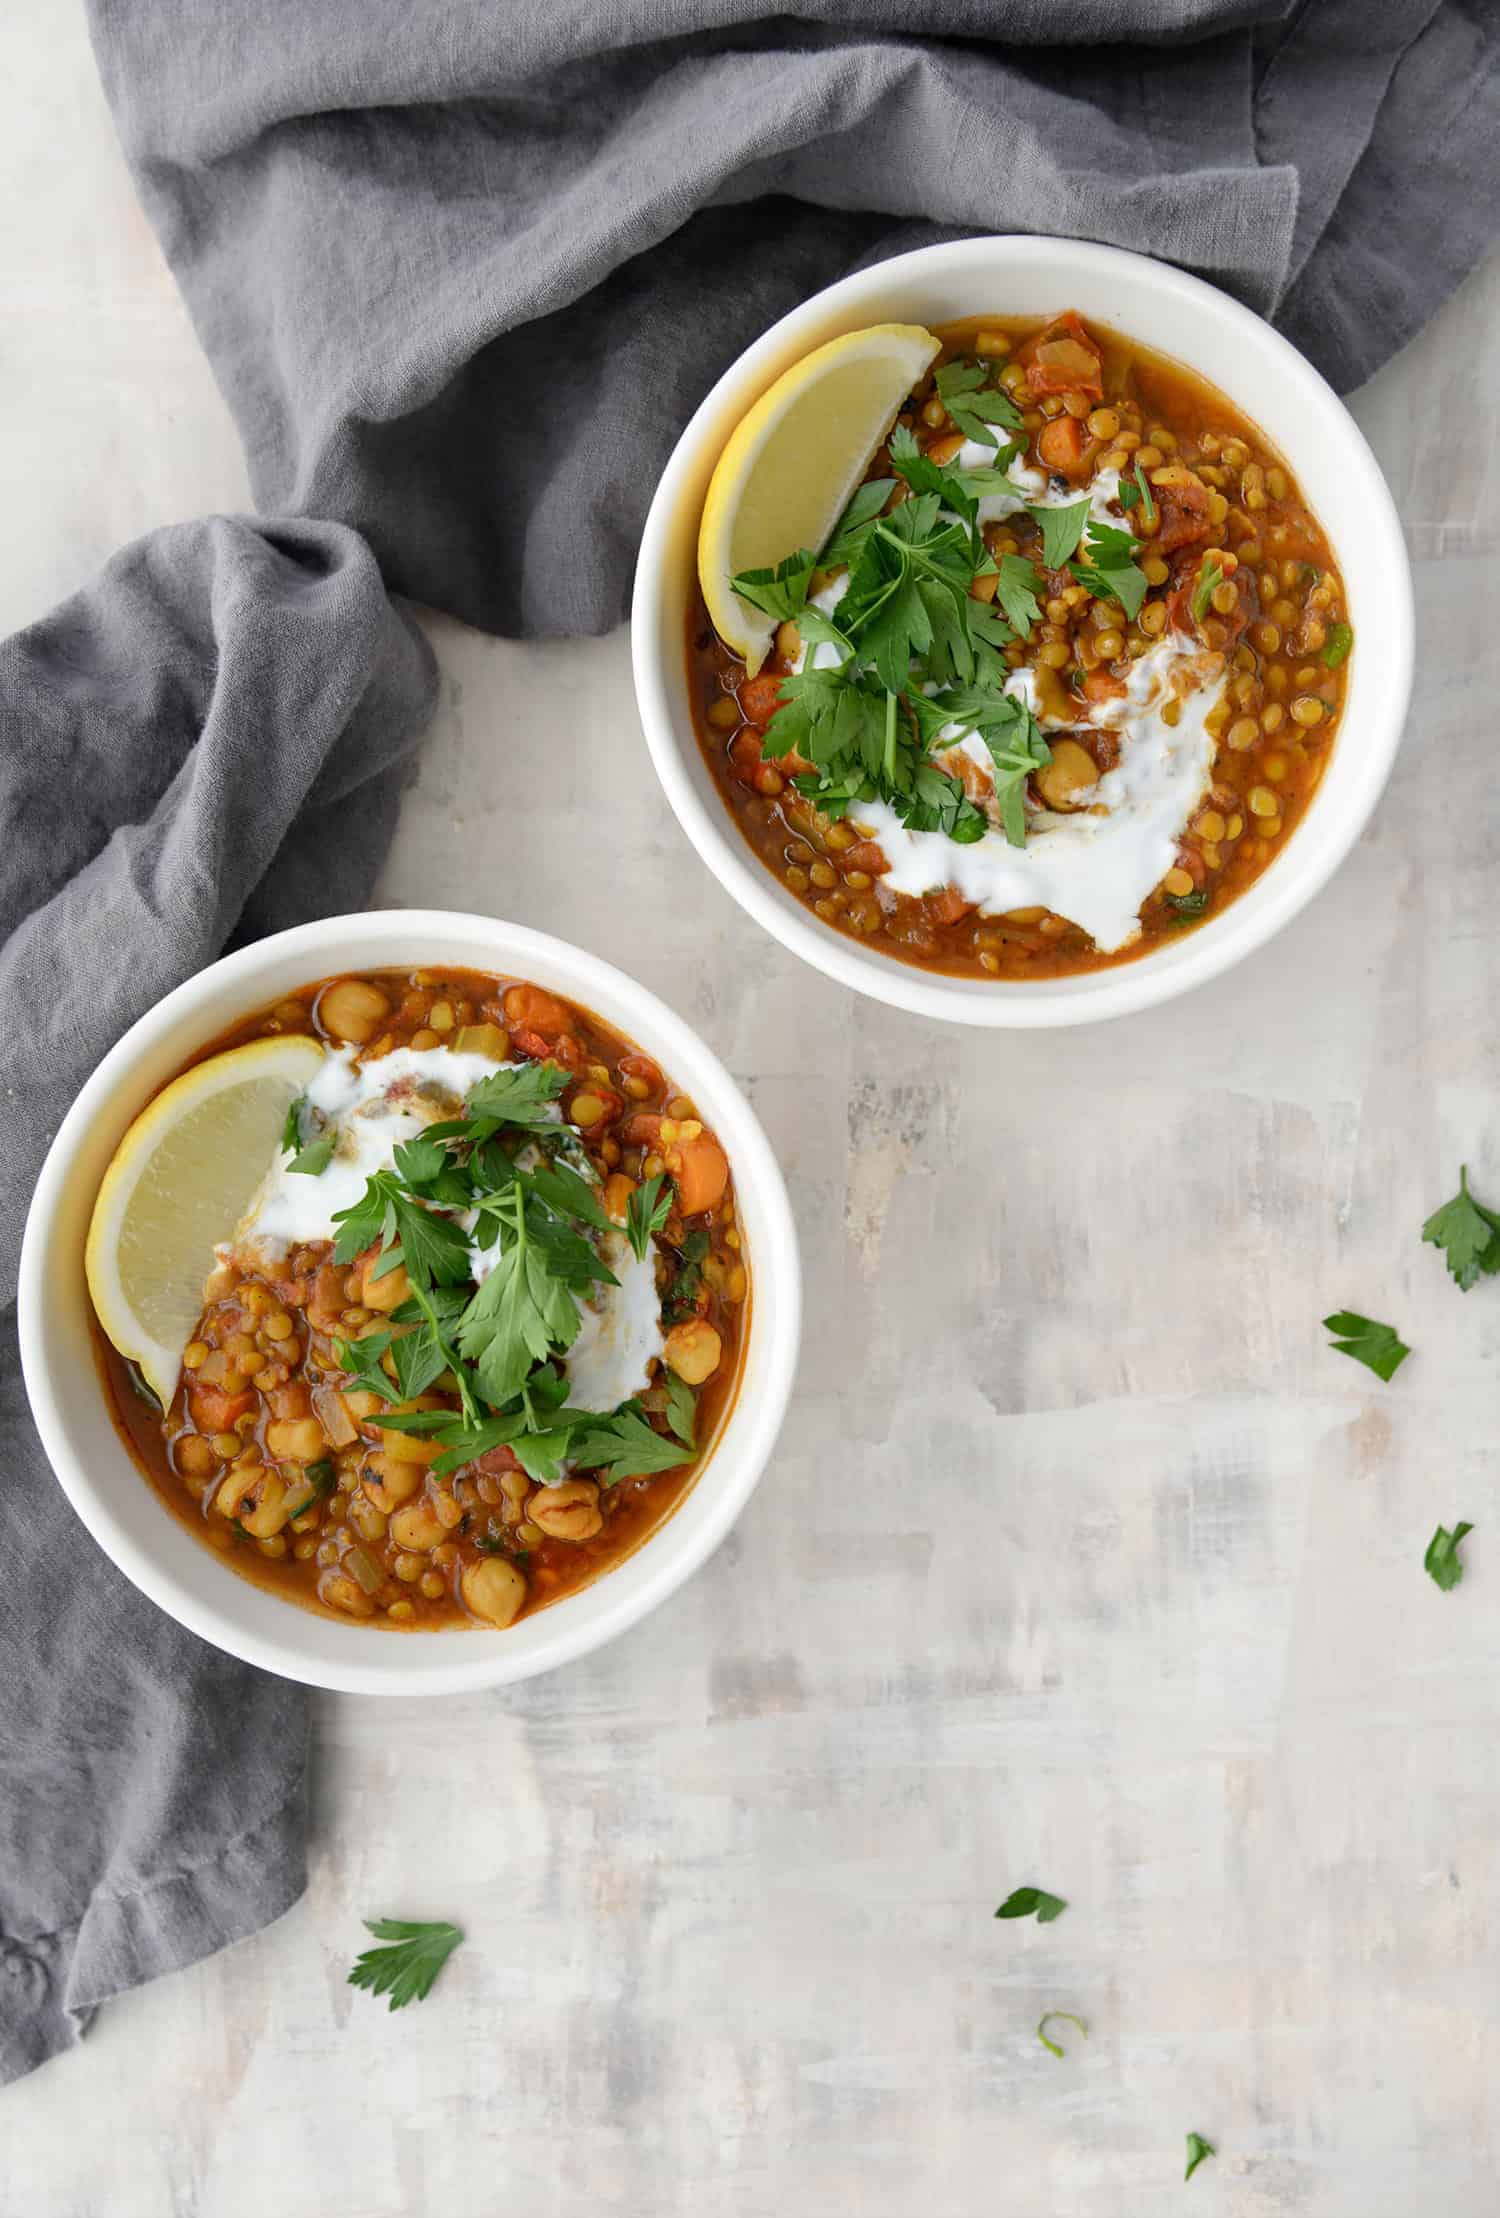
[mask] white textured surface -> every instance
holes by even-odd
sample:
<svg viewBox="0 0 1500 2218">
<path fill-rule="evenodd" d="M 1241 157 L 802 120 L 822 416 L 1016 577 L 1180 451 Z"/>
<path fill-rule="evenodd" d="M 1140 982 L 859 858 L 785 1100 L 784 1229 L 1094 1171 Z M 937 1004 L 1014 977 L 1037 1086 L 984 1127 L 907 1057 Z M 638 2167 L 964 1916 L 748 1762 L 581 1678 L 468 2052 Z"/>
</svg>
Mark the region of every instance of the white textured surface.
<svg viewBox="0 0 1500 2218">
<path fill-rule="evenodd" d="M 106 2008 L 83 2048 L 0 2096 L 0 2209 L 63 2218 L 390 2218 L 432 2211 L 735 2218 L 846 2211 L 862 2218 L 1146 2218 L 1187 2194 L 1203 2218 L 1492 2218 L 1500 2121 L 1495 1384 L 1500 1288 L 1460 1298 L 1416 1235 L 1463 1154 L 1500 1189 L 1494 962 L 1500 265 L 1491 265 L 1357 404 L 1410 517 L 1422 639 L 1413 733 L 1384 807 L 1342 877 L 1276 945 L 1218 986 L 1150 1015 L 1079 1035 L 961 1036 L 850 1000 L 758 934 L 697 863 L 654 793 L 629 698 L 625 641 L 518 647 L 435 626 L 446 694 L 382 893 L 504 911 L 609 954 L 679 1006 L 747 1082 L 789 1170 L 810 1276 L 803 1384 L 778 1458 L 735 1537 L 700 1579 L 625 1643 L 550 1681 L 449 1707 L 320 1701 L 313 1886 L 305 1902 L 254 1942 Z M 0 629 L 39 613 L 135 531 L 246 498 L 234 436 L 127 183 L 73 9 L 16 0 L 0 75 L 0 405 L 8 451 Z M 395 2018 L 342 1984 L 366 1913 L 455 1916 L 471 1935 L 429 2003 Z M 1317 1317 L 1344 1302 L 1394 1320 L 1419 1351 L 1390 1389 L 1324 1350 Z M 1466 1585 L 1444 1598 L 1420 1570 L 1434 1523 L 1474 1518 Z M 994 1903 L 1028 1879 L 1072 1900 L 1053 1928 L 994 1924 Z M 1094 2037 L 1059 2064 L 1032 2032 L 1046 2008 L 1082 2011 Z M 1183 2134 L 1194 2127 L 1221 2150 L 1182 2191 Z"/>
</svg>

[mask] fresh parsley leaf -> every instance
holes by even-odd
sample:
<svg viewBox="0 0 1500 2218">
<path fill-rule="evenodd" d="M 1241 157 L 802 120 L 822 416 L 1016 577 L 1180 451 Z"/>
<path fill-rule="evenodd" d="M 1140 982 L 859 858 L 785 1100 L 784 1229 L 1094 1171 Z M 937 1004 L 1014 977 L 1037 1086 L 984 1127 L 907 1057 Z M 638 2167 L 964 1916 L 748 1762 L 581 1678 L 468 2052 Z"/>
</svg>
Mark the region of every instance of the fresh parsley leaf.
<svg viewBox="0 0 1500 2218">
<path fill-rule="evenodd" d="M 997 424 L 1012 432 L 1022 429 L 1021 415 L 1014 402 L 1003 390 L 989 386 L 990 368 L 979 362 L 951 362 L 940 367 L 934 375 L 937 392 L 953 421 L 969 440 L 994 448 L 1000 443 L 992 427 Z"/>
<path fill-rule="evenodd" d="M 448 1958 L 464 1938 L 461 1929 L 449 1923 L 426 1923 L 383 1918 L 365 1921 L 367 1931 L 378 1941 L 391 1945 L 363 1950 L 348 1975 L 348 1983 L 388 1998 L 389 2010 L 398 2010 L 414 2000 L 425 1999 Z"/>
<path fill-rule="evenodd" d="M 1137 461 L 1134 468 L 1131 490 L 1135 491 L 1142 505 L 1142 517 L 1148 527 L 1154 526 L 1158 517 L 1158 509 L 1141 464 Z M 1121 484 L 1120 493 L 1121 507 L 1134 506 L 1125 502 L 1126 483 Z"/>
<path fill-rule="evenodd" d="M 1473 1197 L 1468 1186 L 1466 1166 L 1461 1166 L 1459 1192 L 1423 1224 L 1422 1241 L 1443 1248 L 1450 1273 L 1462 1291 L 1471 1290 L 1480 1277 L 1500 1272 L 1500 1214 L 1491 1211 Z"/>
<path fill-rule="evenodd" d="M 1149 586 L 1135 559 L 1137 543 L 1132 534 L 1090 519 L 1085 535 L 1084 558 L 1069 564 L 1072 575 L 1096 598 L 1114 600 L 1132 620 L 1139 612 Z"/>
<path fill-rule="evenodd" d="M 1023 1886 L 1012 1891 L 995 1913 L 996 1919 L 1014 1919 L 1028 1917 L 1035 1914 L 1038 1924 L 1054 1922 L 1067 1906 L 1066 1900 L 1035 1886 Z"/>
<path fill-rule="evenodd" d="M 627 1204 L 626 1234 L 637 1259 L 644 1261 L 650 1247 L 652 1236 L 663 1228 L 671 1213 L 673 1196 L 662 1173 L 656 1174 L 632 1191 Z"/>
<path fill-rule="evenodd" d="M 1116 497 L 1123 512 L 1130 512 L 1139 504 L 1141 497 L 1140 487 L 1131 480 L 1121 480 Z"/>
<path fill-rule="evenodd" d="M 742 599 L 778 621 L 796 618 L 806 602 L 810 581 L 817 564 L 817 557 L 808 549 L 799 549 L 772 568 L 758 568 L 739 573 L 731 579 L 732 590 Z"/>
<path fill-rule="evenodd" d="M 681 1263 L 663 1310 L 664 1319 L 669 1325 L 696 1313 L 696 1300 L 701 1286 L 702 1272 L 701 1267 L 709 1252 L 710 1242 L 708 1232 L 699 1226 L 684 1235 L 679 1252 Z"/>
<path fill-rule="evenodd" d="M 868 528 L 882 512 L 898 480 L 893 477 L 867 480 L 857 488 L 819 557 L 819 567 L 834 568 L 847 564 L 867 533 Z"/>
<path fill-rule="evenodd" d="M 614 1229 L 612 1221 L 602 1207 L 592 1185 L 577 1173 L 562 1164 L 552 1164 L 522 1174 L 524 1187 L 541 1198 L 554 1213 L 589 1225 L 597 1230 L 608 1231 Z"/>
<path fill-rule="evenodd" d="M 573 1438 L 571 1453 L 580 1469 L 608 1470 L 611 1484 L 627 1477 L 650 1474 L 678 1467 L 688 1459 L 680 1437 L 669 1440 L 655 1432 L 634 1400 L 625 1404 L 611 1416 L 586 1420 Z"/>
<path fill-rule="evenodd" d="M 1459 1520 L 1451 1532 L 1439 1525 L 1427 1549 L 1424 1558 L 1424 1568 L 1441 1590 L 1450 1591 L 1463 1580 L 1464 1567 L 1457 1554 L 1459 1545 L 1467 1534 L 1474 1529 L 1471 1521 Z"/>
<path fill-rule="evenodd" d="M 334 1340 L 334 1357 L 341 1369 L 352 1377 L 363 1390 L 375 1393 L 389 1402 L 397 1397 L 397 1391 L 381 1364 L 381 1359 L 393 1344 L 396 1336 L 392 1330 L 381 1328 L 356 1340 L 339 1338 Z"/>
<path fill-rule="evenodd" d="M 909 428 L 898 425 L 891 435 L 889 443 L 892 465 L 912 491 L 935 495 L 943 505 L 961 516 L 972 526 L 977 512 L 977 498 L 958 474 L 936 463 L 923 451 Z"/>
<path fill-rule="evenodd" d="M 497 1125 L 542 1126 L 554 1121 L 547 1113 L 568 1082 L 568 1073 L 552 1061 L 506 1065 L 482 1078 L 466 1097 L 466 1116 L 472 1120 L 493 1120 Z"/>
<path fill-rule="evenodd" d="M 1393 1328 L 1349 1311 L 1341 1311 L 1323 1319 L 1324 1328 L 1335 1336 L 1332 1344 L 1337 1351 L 1363 1364 L 1387 1383 L 1411 1351 L 1398 1337 Z"/>
<path fill-rule="evenodd" d="M 1184 2179 L 1189 2180 L 1198 2166 L 1207 2158 L 1217 2154 L 1215 2146 L 1196 2132 L 1189 2132 L 1186 2136 L 1187 2161 Z"/>
<path fill-rule="evenodd" d="M 1028 512 L 1040 528 L 1043 543 L 1042 560 L 1045 567 L 1057 571 L 1068 564 L 1078 548 L 1090 506 L 1090 497 L 1086 496 L 1077 502 L 1065 505 L 1028 504 Z"/>
<path fill-rule="evenodd" d="M 1049 2011 L 1038 2021 L 1037 2038 L 1055 2057 L 1062 2058 L 1066 2052 L 1062 2045 L 1049 2037 L 1046 2029 L 1050 2024 L 1066 2022 L 1074 2026 L 1083 2038 L 1089 2037 L 1087 2023 L 1079 2015 L 1064 2011 Z"/>
<path fill-rule="evenodd" d="M 1000 558 L 996 596 L 1009 622 L 1023 640 L 1028 639 L 1032 625 L 1039 622 L 1042 616 L 1040 597 L 1042 582 L 1036 567 L 1026 558 L 1013 554 L 1005 554 Z"/>
<path fill-rule="evenodd" d="M 1224 580 L 1224 574 L 1220 565 L 1205 556 L 1201 562 L 1198 576 L 1190 601 L 1190 609 L 1195 620 L 1201 624 L 1208 613 L 1213 592 Z"/>
<path fill-rule="evenodd" d="M 306 1094 L 299 1094 L 288 1103 L 279 1144 L 282 1152 L 294 1155 L 299 1152 L 302 1144 L 301 1117 L 306 1101 Z"/>
<path fill-rule="evenodd" d="M 394 1174 L 378 1171 L 367 1183 L 364 1195 L 347 1209 L 333 1213 L 332 1222 L 339 1227 L 334 1247 L 333 1262 L 345 1266 L 374 1244 L 386 1245 L 396 1237 L 393 1198 L 400 1190 Z"/>
<path fill-rule="evenodd" d="M 474 1367 L 479 1389 L 491 1404 L 502 1405 L 520 1392 L 533 1365 L 570 1346 L 579 1328 L 579 1312 L 572 1290 L 549 1270 L 546 1256 L 538 1246 L 522 1197 L 517 1194 L 513 1203 L 505 1196 L 498 1211 L 502 1244 L 497 1260 L 459 1321 L 456 1334 L 459 1351 Z"/>
<path fill-rule="evenodd" d="M 414 1285 L 456 1284 L 472 1276 L 468 1234 L 452 1219 L 426 1208 L 404 1192 L 396 1190 L 391 1199 L 403 1262 Z"/>
<path fill-rule="evenodd" d="M 440 1142 L 423 1135 L 395 1147 L 393 1161 L 397 1175 L 409 1188 L 421 1188 L 439 1179 L 450 1168 L 451 1160 L 448 1149 Z"/>
<path fill-rule="evenodd" d="M 1347 658 L 1353 643 L 1353 630 L 1347 623 L 1338 623 L 1330 627 L 1320 658 L 1325 667 L 1332 669 L 1340 667 Z"/>
<path fill-rule="evenodd" d="M 668 1369 L 666 1380 L 667 1417 L 672 1429 L 685 1447 L 692 1450 L 695 1438 L 696 1396 L 692 1387 Z"/>
</svg>

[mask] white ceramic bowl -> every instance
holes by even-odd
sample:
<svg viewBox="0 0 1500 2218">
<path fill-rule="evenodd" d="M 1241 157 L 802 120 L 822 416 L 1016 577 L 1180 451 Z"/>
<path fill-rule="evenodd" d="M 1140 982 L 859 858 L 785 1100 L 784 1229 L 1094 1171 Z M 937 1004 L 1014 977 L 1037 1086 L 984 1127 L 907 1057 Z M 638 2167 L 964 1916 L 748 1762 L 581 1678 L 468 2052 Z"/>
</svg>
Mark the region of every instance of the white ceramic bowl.
<svg viewBox="0 0 1500 2218">
<path fill-rule="evenodd" d="M 663 475 L 643 532 L 632 617 L 635 684 L 647 741 L 672 807 L 698 852 L 733 897 L 789 949 L 843 984 L 915 1013 L 986 1026 L 1051 1028 L 1149 1007 L 1215 977 L 1267 941 L 1325 884 L 1361 833 L 1385 784 L 1403 728 L 1411 684 L 1413 616 L 1410 577 L 1400 523 L 1377 463 L 1344 406 L 1303 357 L 1259 318 L 1207 284 L 1147 258 L 1077 241 L 1020 236 L 982 238 L 918 250 L 863 271 L 820 293 L 776 324 L 725 373 L 688 424 Z M 752 854 L 717 791 L 694 734 L 684 659 L 685 612 L 695 588 L 696 534 L 706 485 L 727 437 L 759 395 L 794 361 L 840 333 L 889 320 L 931 325 L 977 314 L 1046 316 L 1070 307 L 1192 367 L 1224 391 L 1283 451 L 1330 540 L 1344 577 L 1356 639 L 1341 730 L 1313 805 L 1268 870 L 1218 917 L 1133 962 L 1076 977 L 1031 983 L 969 980 L 928 973 L 822 926 Z"/>
<path fill-rule="evenodd" d="M 41 1173 L 27 1223 L 20 1268 L 19 1329 L 25 1380 L 41 1438 L 60 1482 L 94 1539 L 143 1593 L 196 1634 L 246 1661 L 304 1683 L 359 1693 L 438 1695 L 518 1681 L 576 1658 L 612 1639 L 664 1600 L 707 1559 L 742 1510 L 772 1451 L 792 1387 L 800 1330 L 800 1274 L 795 1229 L 780 1171 L 759 1123 L 725 1068 L 675 1014 L 615 968 L 557 939 L 478 915 L 388 910 L 325 921 L 278 935 L 218 962 L 176 990 L 125 1035 L 90 1078 L 61 1126 Z M 740 1387 L 729 1417 L 694 1485 L 671 1516 L 636 1552 L 589 1587 L 501 1631 L 470 1629 L 407 1635 L 333 1621 L 281 1599 L 237 1574 L 169 1513 L 131 1459 L 112 1422 L 92 1347 L 83 1258 L 87 1227 L 99 1181 L 130 1121 L 193 1052 L 237 1020 L 305 982 L 343 970 L 446 964 L 522 977 L 569 997 L 627 1035 L 688 1091 L 726 1146 L 754 1289 Z"/>
</svg>

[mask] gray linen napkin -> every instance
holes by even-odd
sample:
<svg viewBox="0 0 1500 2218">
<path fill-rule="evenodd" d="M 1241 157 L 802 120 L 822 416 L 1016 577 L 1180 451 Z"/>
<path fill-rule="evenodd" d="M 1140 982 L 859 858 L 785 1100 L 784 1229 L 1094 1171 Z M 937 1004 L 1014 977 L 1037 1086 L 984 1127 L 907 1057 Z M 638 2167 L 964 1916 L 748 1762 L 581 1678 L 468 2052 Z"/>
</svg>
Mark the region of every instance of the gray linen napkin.
<svg viewBox="0 0 1500 2218">
<path fill-rule="evenodd" d="M 242 934 L 360 901 L 390 822 L 389 765 L 428 714 L 430 674 L 409 629 L 385 604 L 362 534 L 389 586 L 502 633 L 596 632 L 622 617 L 644 508 L 679 426 L 716 374 L 773 318 L 848 269 L 930 239 L 979 229 L 1063 232 L 1144 249 L 1204 273 L 1282 324 L 1340 386 L 1358 382 L 1418 327 L 1489 245 L 1500 177 L 1500 23 L 1473 0 L 931 0 L 829 0 L 773 15 L 751 0 L 518 0 L 498 9 L 401 0 L 90 0 L 95 49 L 137 182 L 242 431 L 261 509 L 338 520 L 337 526 L 204 525 L 144 543 L 83 598 L 0 653 L 0 913 L 16 935 L 0 962 L 0 1008 L 22 1053 L 0 1209 L 0 1298 L 12 1288 L 21 1212 L 44 1140 L 93 1059 L 154 996 Z M 101 1997 L 197 1956 L 279 1913 L 301 1883 L 303 1724 L 299 1697 L 222 1661 L 155 1614 L 98 1558 L 44 1472 L 9 1363 L 0 1395 L 0 1541 L 33 1569 L 0 1606 L 0 1967 L 0 2078 L 63 2046 Z M 317 811 L 366 774 L 375 784 L 359 849 L 321 840 Z"/>
<path fill-rule="evenodd" d="M 126 1026 L 229 942 L 362 904 L 395 822 L 399 765 L 432 711 L 437 675 L 422 634 L 390 605 L 369 548 L 342 524 L 218 519 L 166 529 L 121 553 L 92 588 L 0 647 L 0 1026 L 5 1049 L 6 1144 L 0 1188 L 0 1686 L 0 2081 L 22 2074 L 74 2039 L 98 2001 L 254 1930 L 294 1901 L 304 1882 L 306 1700 L 301 1690 L 229 1660 L 157 1612 L 101 1555 L 50 1476 L 26 1410 L 17 1357 L 14 1301 L 19 1237 L 40 1157 L 81 1082 Z"/>
</svg>

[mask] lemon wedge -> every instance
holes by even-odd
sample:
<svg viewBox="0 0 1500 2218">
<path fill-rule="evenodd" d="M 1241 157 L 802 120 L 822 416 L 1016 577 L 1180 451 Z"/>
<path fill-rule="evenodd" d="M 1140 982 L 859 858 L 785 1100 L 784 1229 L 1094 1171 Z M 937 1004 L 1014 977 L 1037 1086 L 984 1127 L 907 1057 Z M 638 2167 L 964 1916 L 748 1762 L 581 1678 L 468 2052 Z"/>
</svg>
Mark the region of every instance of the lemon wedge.
<svg viewBox="0 0 1500 2218">
<path fill-rule="evenodd" d="M 940 350 L 940 341 L 923 327 L 883 323 L 835 338 L 792 366 L 761 396 L 731 435 L 713 472 L 705 500 L 699 537 L 699 577 L 707 609 L 718 634 L 754 674 L 766 656 L 776 628 L 772 619 L 733 593 L 731 579 L 744 570 L 772 566 L 797 549 L 822 547 L 911 389 Z"/>
<path fill-rule="evenodd" d="M 90 1294 L 101 1325 L 118 1352 L 136 1364 L 165 1407 L 176 1391 L 183 1349 L 200 1313 L 215 1242 L 228 1238 L 245 1211 L 274 1154 L 288 1106 L 316 1074 L 325 1056 L 319 1042 L 300 1035 L 261 1039 L 198 1063 L 166 1087 L 130 1126 L 105 1173 L 92 1214 L 85 1259 Z"/>
</svg>

